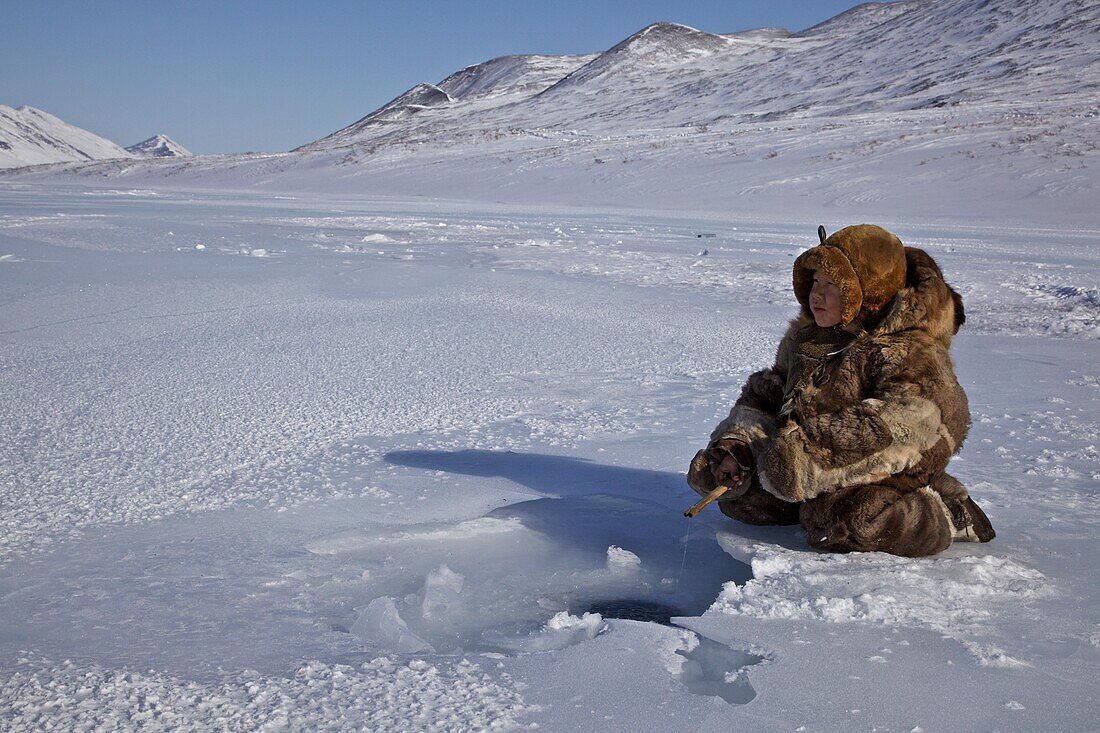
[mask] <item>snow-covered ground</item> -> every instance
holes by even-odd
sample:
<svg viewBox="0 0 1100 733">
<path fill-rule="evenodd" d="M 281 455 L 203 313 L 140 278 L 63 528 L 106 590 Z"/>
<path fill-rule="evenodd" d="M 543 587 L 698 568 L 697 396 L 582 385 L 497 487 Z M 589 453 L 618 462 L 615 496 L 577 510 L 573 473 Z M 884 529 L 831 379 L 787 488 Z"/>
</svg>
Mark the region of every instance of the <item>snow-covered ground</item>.
<svg viewBox="0 0 1100 733">
<path fill-rule="evenodd" d="M 812 553 L 794 528 L 751 528 L 709 511 L 689 522 L 679 513 L 694 500 L 682 472 L 752 370 L 768 363 L 793 304 L 789 267 L 822 222 L 831 231 L 853 221 L 822 221 L 383 199 L 195 193 L 7 184 L 0 190 L 0 703 L 4 730 L 113 729 L 691 731 L 766 730 L 1090 730 L 1100 727 L 1100 607 L 1097 496 L 1100 484 L 1100 230 L 1048 220 L 972 227 L 962 208 L 946 210 L 943 223 L 876 219 L 934 256 L 966 300 L 968 321 L 954 343 L 958 372 L 971 402 L 974 429 L 953 469 L 987 511 L 999 534 L 990 545 L 963 544 L 925 560 Z"/>
</svg>

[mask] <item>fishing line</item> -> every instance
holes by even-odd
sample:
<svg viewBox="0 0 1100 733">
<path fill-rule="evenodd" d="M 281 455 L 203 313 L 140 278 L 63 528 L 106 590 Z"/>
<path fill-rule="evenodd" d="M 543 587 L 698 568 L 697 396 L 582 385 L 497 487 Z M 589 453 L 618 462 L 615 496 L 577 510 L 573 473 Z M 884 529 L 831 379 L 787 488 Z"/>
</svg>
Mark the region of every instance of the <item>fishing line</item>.
<svg viewBox="0 0 1100 733">
<path fill-rule="evenodd" d="M 681 541 L 684 547 L 681 566 L 676 583 L 676 591 L 678 592 L 680 588 L 680 584 L 686 565 L 686 560 L 688 548 L 688 539 L 690 535 L 690 529 L 686 529 Z"/>
</svg>

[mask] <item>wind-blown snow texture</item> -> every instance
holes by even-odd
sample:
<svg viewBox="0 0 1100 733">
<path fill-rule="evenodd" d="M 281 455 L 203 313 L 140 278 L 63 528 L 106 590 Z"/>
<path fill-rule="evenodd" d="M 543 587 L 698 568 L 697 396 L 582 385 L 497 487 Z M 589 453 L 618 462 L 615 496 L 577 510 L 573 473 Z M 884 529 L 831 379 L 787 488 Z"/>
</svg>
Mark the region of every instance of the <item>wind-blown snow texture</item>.
<svg viewBox="0 0 1100 733">
<path fill-rule="evenodd" d="M 1100 528 L 1095 510 L 1100 479 L 1100 224 L 1094 211 L 1094 118 L 1080 111 L 1095 73 L 1096 4 L 915 2 L 861 7 L 799 35 L 771 29 L 725 37 L 659 24 L 594 57 L 508 57 L 465 69 L 295 154 L 68 165 L 7 174 L 0 184 L 0 634 L 0 729 L 83 729 L 781 731 L 804 730 L 1097 730 L 1100 687 Z M 682 471 L 752 371 L 769 363 L 794 303 L 789 266 L 823 223 L 830 231 L 867 217 L 932 253 L 967 304 L 967 321 L 953 348 L 975 423 L 953 469 L 991 516 L 999 537 L 923 560 L 810 552 L 797 528 L 751 528 L 710 509 L 690 522 L 680 512 L 694 501 Z M 953 103 L 913 109 L 922 92 L 897 77 L 928 72 Z M 743 158 L 720 152 L 749 139 L 760 154 Z M 984 46 L 992 39 L 1006 48 L 1014 68 Z M 505 126 L 544 115 L 548 127 Z M 1038 137 L 1012 137 L 1022 119 Z M 708 128 L 677 124 L 707 114 Z"/>
</svg>

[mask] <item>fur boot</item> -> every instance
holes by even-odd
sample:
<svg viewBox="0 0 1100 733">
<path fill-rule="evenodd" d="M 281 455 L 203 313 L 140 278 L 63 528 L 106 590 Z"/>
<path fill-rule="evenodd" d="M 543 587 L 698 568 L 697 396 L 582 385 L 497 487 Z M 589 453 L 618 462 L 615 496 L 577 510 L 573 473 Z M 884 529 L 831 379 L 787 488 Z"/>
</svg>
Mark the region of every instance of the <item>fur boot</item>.
<svg viewBox="0 0 1100 733">
<path fill-rule="evenodd" d="M 951 545 L 954 532 L 948 509 L 940 497 L 928 487 L 906 492 L 891 487 L 872 484 L 845 488 L 803 503 L 801 508 L 800 519 L 811 547 L 834 552 L 877 551 L 908 557 L 919 557 L 937 554 Z"/>
<path fill-rule="evenodd" d="M 995 532 L 987 516 L 968 494 L 964 485 L 945 471 L 935 478 L 930 486 L 942 499 L 950 512 L 955 541 L 965 541 L 988 542 L 995 537 Z"/>
</svg>

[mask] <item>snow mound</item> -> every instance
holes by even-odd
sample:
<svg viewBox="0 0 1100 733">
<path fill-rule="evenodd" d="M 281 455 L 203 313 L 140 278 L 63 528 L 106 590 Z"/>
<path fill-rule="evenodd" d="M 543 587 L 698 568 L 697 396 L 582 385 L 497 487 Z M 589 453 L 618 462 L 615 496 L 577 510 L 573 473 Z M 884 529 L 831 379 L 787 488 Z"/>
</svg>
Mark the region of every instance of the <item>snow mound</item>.
<svg viewBox="0 0 1100 733">
<path fill-rule="evenodd" d="M 836 623 L 867 622 L 891 626 L 913 626 L 930 628 L 963 643 L 982 663 L 1009 667 L 1014 663 L 998 649 L 984 646 L 973 638 L 981 633 L 983 625 L 995 618 L 1000 609 L 1046 595 L 1046 578 L 1038 571 L 1007 558 L 990 555 L 939 556 L 919 561 L 878 553 L 830 555 L 745 541 L 737 536 L 724 532 L 718 534 L 719 544 L 733 556 L 750 564 L 754 577 L 742 585 L 728 582 L 708 613 L 771 619 L 815 620 Z"/>
<path fill-rule="evenodd" d="M 1051 284 L 1039 283 L 1026 286 L 1024 292 L 1037 302 L 1047 306 L 1047 310 L 1056 312 L 1059 317 L 1050 319 L 1049 330 L 1055 333 L 1088 338 L 1100 338 L 1100 289 L 1093 287 L 1082 287 L 1058 283 Z"/>
</svg>

